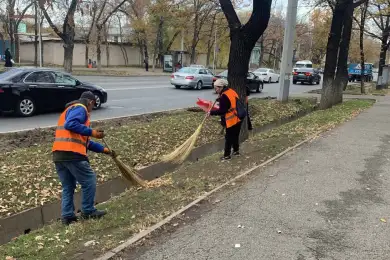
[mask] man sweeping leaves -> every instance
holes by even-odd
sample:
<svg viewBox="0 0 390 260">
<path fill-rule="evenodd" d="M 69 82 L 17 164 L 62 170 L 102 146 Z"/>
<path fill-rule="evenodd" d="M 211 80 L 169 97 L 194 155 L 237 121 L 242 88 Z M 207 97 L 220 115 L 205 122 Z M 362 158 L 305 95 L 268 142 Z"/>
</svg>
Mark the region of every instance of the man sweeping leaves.
<svg viewBox="0 0 390 260">
<path fill-rule="evenodd" d="M 215 91 L 219 94 L 219 109 L 210 111 L 208 114 L 212 116 L 221 116 L 221 122 L 224 127 L 226 127 L 224 156 L 220 159 L 223 161 L 229 160 L 231 159 L 231 155 L 236 156 L 240 156 L 239 149 L 239 138 L 241 127 L 242 120 L 246 115 L 247 112 L 238 109 L 239 103 L 238 94 L 232 89 L 228 87 L 228 82 L 223 79 L 217 79 L 214 84 Z M 233 147 L 233 153 L 231 152 Z M 245 115 L 242 115 L 243 112 Z"/>
<path fill-rule="evenodd" d="M 52 150 L 53 152 L 53 160 L 60 180 L 62 185 L 62 220 L 63 224 L 68 225 L 78 220 L 75 214 L 75 210 L 73 198 L 76 186 L 76 182 L 80 183 L 82 191 L 82 218 L 100 218 L 106 214 L 106 211 L 97 210 L 94 206 L 96 187 L 96 176 L 90 166 L 87 155 L 87 150 L 112 155 L 115 151 L 111 151 L 100 144 L 90 140 L 90 136 L 100 139 L 104 138 L 104 132 L 99 130 L 94 130 L 90 128 L 90 114 L 94 107 L 96 101 L 95 96 L 92 92 L 88 91 L 82 94 L 79 100 L 74 101 L 66 105 L 65 111 L 60 115 L 55 134 L 55 138 Z"/>
</svg>

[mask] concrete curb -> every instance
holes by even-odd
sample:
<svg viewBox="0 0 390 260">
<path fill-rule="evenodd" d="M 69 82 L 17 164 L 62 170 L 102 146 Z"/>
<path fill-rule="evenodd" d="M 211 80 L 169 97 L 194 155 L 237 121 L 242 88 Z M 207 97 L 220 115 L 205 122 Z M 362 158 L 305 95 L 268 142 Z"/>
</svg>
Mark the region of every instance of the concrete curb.
<svg viewBox="0 0 390 260">
<path fill-rule="evenodd" d="M 326 131 L 322 131 L 315 134 L 293 146 L 287 149 L 268 160 L 259 165 L 253 167 L 228 181 L 214 189 L 208 192 L 184 207 L 177 211 L 158 223 L 137 234 L 126 241 L 117 247 L 113 249 L 96 259 L 94 260 L 109 260 L 120 252 L 129 247 L 136 242 L 147 236 L 169 222 L 173 219 L 205 199 L 211 195 L 215 193 L 224 187 L 248 175 L 259 168 L 264 166 L 276 160 L 291 151 L 316 138 L 320 134 Z"/>
</svg>

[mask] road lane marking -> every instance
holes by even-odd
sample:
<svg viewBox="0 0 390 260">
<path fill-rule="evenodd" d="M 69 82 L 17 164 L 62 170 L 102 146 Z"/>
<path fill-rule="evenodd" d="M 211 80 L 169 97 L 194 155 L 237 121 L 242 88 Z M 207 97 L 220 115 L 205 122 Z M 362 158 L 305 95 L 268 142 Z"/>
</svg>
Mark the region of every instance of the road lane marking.
<svg viewBox="0 0 390 260">
<path fill-rule="evenodd" d="M 159 87 L 136 87 L 120 88 L 112 88 L 114 89 L 108 88 L 106 88 L 102 87 L 107 91 L 117 91 L 130 90 L 134 90 L 151 89 L 157 89 L 164 88 L 168 88 L 171 86 L 161 86 Z"/>
</svg>

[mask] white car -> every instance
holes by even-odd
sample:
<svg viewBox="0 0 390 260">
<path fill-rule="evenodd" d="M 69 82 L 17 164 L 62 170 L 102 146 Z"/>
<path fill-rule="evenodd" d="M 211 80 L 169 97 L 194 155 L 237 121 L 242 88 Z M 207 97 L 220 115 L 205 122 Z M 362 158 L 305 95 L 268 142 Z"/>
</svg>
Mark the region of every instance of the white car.
<svg viewBox="0 0 390 260">
<path fill-rule="evenodd" d="M 265 68 L 260 68 L 252 72 L 257 76 L 264 82 L 269 82 L 267 83 L 275 82 L 279 82 L 280 75 L 276 73 L 275 73 L 273 69 Z"/>
</svg>

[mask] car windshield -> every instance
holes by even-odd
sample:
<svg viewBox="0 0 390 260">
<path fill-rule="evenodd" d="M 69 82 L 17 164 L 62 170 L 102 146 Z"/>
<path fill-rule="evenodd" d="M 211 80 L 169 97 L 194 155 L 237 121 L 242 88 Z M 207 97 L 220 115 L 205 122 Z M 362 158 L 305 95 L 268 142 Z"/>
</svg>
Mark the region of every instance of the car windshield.
<svg viewBox="0 0 390 260">
<path fill-rule="evenodd" d="M 19 69 L 13 69 L 6 71 L 0 74 L 0 80 L 9 80 L 13 78 L 13 77 L 17 75 L 22 71 Z"/>
<path fill-rule="evenodd" d="M 228 70 L 226 70 L 224 71 L 217 76 L 225 77 L 228 77 Z"/>
<path fill-rule="evenodd" d="M 197 68 L 193 68 L 185 67 L 187 68 L 183 68 L 178 71 L 178 72 L 183 73 L 188 73 L 195 74 L 198 70 Z"/>
<path fill-rule="evenodd" d="M 256 72 L 267 72 L 267 69 L 261 68 L 259 69 L 257 69 Z"/>
</svg>

